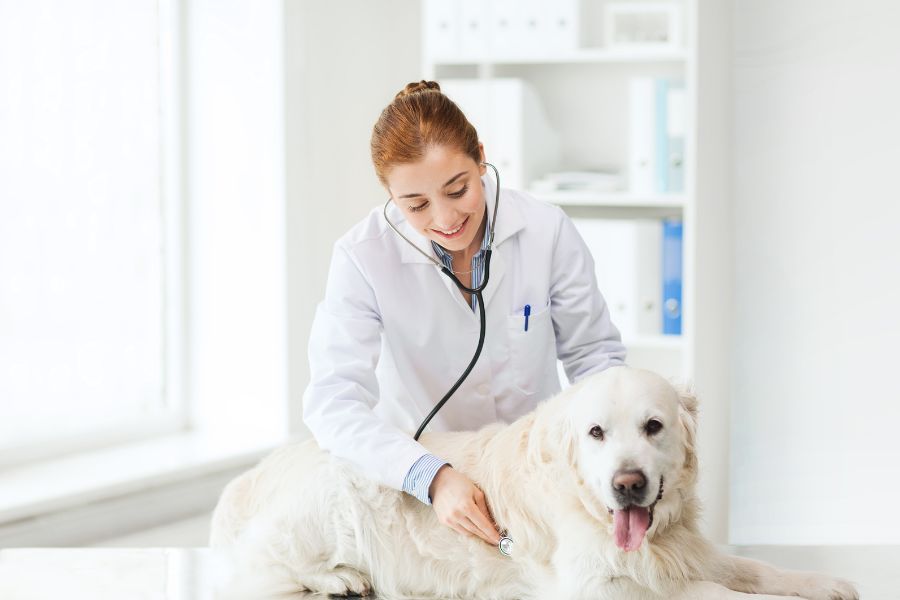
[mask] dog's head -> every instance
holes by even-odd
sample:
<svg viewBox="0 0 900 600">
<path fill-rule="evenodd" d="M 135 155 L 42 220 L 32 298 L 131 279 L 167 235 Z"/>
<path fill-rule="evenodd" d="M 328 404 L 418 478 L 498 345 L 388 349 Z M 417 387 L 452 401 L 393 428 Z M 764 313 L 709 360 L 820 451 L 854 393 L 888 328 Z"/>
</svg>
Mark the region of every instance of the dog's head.
<svg viewBox="0 0 900 600">
<path fill-rule="evenodd" d="M 681 512 L 683 497 L 693 498 L 697 467 L 695 444 L 697 401 L 691 392 L 678 390 L 665 379 L 652 372 L 623 366 L 611 368 L 582 380 L 560 399 L 557 439 L 563 443 L 561 457 L 573 467 L 582 491 L 592 499 L 595 506 L 602 505 L 596 512 L 612 521 L 616 545 L 626 551 L 636 550 L 661 513 L 667 524 Z"/>
</svg>

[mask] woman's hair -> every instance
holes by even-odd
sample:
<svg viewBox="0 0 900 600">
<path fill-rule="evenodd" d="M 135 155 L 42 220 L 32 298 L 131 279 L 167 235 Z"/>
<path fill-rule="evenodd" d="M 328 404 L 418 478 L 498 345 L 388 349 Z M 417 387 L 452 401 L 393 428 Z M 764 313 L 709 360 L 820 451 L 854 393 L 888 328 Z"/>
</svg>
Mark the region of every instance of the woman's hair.
<svg viewBox="0 0 900 600">
<path fill-rule="evenodd" d="M 374 126 L 370 144 L 373 164 L 377 175 L 382 184 L 387 187 L 386 174 L 392 166 L 421 160 L 430 146 L 446 146 L 460 151 L 468 155 L 477 163 L 481 162 L 477 132 L 456 104 L 441 92 L 438 82 L 421 80 L 407 84 L 383 111 Z"/>
</svg>

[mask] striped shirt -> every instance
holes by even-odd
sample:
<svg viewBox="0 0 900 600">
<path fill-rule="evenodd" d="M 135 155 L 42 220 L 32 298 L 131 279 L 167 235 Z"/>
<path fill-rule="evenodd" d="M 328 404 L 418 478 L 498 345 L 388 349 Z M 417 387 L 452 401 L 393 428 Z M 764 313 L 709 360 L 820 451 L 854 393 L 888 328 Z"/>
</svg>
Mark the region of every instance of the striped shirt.
<svg viewBox="0 0 900 600">
<path fill-rule="evenodd" d="M 477 287 L 481 282 L 484 272 L 484 256 L 490 240 L 490 229 L 487 223 L 485 225 L 485 231 L 480 250 L 473 257 L 471 261 L 470 269 L 472 269 L 472 283 L 469 287 Z M 452 255 L 434 241 L 430 242 L 436 254 L 446 268 L 452 271 Z M 471 299 L 471 305 L 473 312 L 477 307 L 477 299 L 474 293 Z M 484 219 L 489 218 L 486 210 Z"/>
<path fill-rule="evenodd" d="M 434 478 L 441 467 L 448 463 L 430 454 L 426 454 L 419 458 L 408 471 L 403 483 L 403 491 L 412 495 L 427 505 L 431 505 L 431 498 L 429 494 L 429 489 Z M 490 240 L 490 228 L 486 222 L 484 236 L 479 252 L 471 259 L 472 278 L 470 287 L 477 287 L 481 283 L 484 272 L 484 256 Z M 444 266 L 452 271 L 452 258 L 449 252 L 435 242 L 431 241 L 432 246 L 436 254 Z M 477 309 L 477 296 L 473 294 L 471 300 L 471 307 L 473 311 Z M 486 209 L 484 219 L 489 218 Z"/>
</svg>

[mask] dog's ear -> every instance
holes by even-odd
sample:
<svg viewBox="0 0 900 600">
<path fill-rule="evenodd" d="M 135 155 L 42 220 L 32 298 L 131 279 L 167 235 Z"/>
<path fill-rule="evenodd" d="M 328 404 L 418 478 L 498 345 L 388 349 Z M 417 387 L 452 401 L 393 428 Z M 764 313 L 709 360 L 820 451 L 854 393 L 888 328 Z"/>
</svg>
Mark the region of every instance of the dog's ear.
<svg viewBox="0 0 900 600">
<path fill-rule="evenodd" d="M 532 464 L 546 466 L 555 461 L 562 461 L 566 464 L 575 465 L 576 453 L 574 431 L 566 412 L 559 412 L 555 410 L 547 403 L 543 403 L 536 411 L 529 435 L 527 451 L 527 458 Z"/>
<path fill-rule="evenodd" d="M 692 420 L 694 428 L 696 428 L 698 413 L 698 401 L 692 385 L 688 383 L 674 386 L 679 397 L 680 411 L 687 413 L 687 416 Z"/>
<path fill-rule="evenodd" d="M 698 419 L 698 402 L 692 384 L 673 384 L 679 398 L 679 420 L 682 428 L 685 458 L 683 467 L 686 471 L 685 475 L 689 481 L 695 480 L 698 472 L 698 465 L 696 449 L 696 434 Z"/>
</svg>

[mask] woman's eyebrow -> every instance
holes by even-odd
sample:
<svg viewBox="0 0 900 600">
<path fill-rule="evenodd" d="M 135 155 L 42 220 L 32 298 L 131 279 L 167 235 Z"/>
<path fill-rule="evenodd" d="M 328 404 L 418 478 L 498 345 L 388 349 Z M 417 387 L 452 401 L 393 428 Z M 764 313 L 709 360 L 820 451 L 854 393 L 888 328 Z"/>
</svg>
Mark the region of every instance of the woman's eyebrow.
<svg viewBox="0 0 900 600">
<path fill-rule="evenodd" d="M 457 174 L 445 183 L 443 187 L 446 187 L 450 185 L 457 179 L 462 176 L 466 174 L 466 170 Z"/>
<path fill-rule="evenodd" d="M 468 171 L 462 171 L 454 176 L 441 187 L 446 187 L 450 185 L 460 177 L 466 174 Z M 418 197 L 424 195 L 421 193 L 411 193 L 409 194 L 402 195 L 397 198 L 401 199 Z"/>
</svg>

